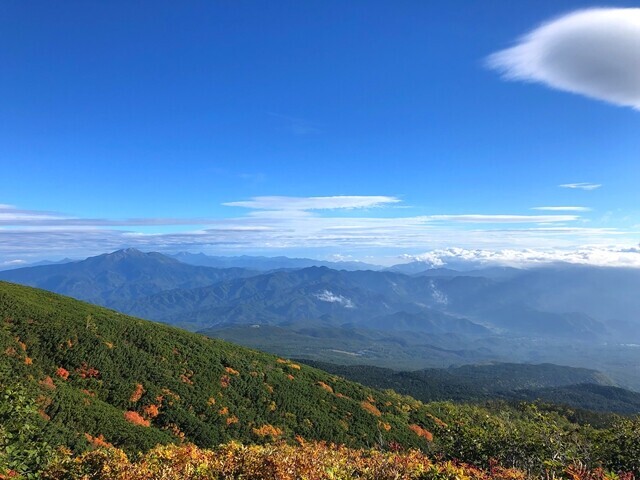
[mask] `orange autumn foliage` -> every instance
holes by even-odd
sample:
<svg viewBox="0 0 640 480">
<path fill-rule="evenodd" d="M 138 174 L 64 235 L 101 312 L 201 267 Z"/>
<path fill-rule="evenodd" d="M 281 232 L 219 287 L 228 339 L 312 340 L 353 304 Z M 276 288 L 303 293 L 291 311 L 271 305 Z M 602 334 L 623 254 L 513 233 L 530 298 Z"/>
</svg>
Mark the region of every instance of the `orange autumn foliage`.
<svg viewBox="0 0 640 480">
<path fill-rule="evenodd" d="M 429 442 L 433 441 L 433 434 L 427 430 L 420 426 L 416 424 L 411 424 L 409 427 L 415 434 L 425 439 Z"/>
<path fill-rule="evenodd" d="M 114 447 L 111 443 L 107 442 L 102 434 L 94 437 L 87 433 L 84 434 L 86 439 L 93 447 L 98 448 L 112 448 Z"/>
<path fill-rule="evenodd" d="M 59 367 L 56 371 L 55 375 L 64 380 L 67 380 L 69 376 L 69 371 L 63 368 L 64 367 Z"/>
<path fill-rule="evenodd" d="M 32 365 L 33 363 L 33 362 L 32 358 L 31 358 L 27 356 L 26 358 L 25 356 L 24 363 L 27 365 Z"/>
<path fill-rule="evenodd" d="M 231 367 L 225 367 L 225 371 L 230 374 L 233 375 L 239 375 L 239 372 Z"/>
<path fill-rule="evenodd" d="M 378 417 L 382 415 L 379 409 L 371 403 L 367 401 L 362 401 L 360 405 L 365 410 L 374 415 Z"/>
<path fill-rule="evenodd" d="M 332 387 L 325 383 L 321 381 L 320 381 L 316 384 L 325 390 L 331 393 L 335 392 L 334 391 Z"/>
<path fill-rule="evenodd" d="M 220 380 L 220 384 L 222 388 L 226 388 L 230 385 L 231 379 L 228 375 L 223 375 Z"/>
<path fill-rule="evenodd" d="M 125 411 L 124 416 L 125 420 L 135 425 L 146 427 L 150 427 L 150 422 L 151 421 L 147 420 L 138 413 L 134 411 Z"/>
<path fill-rule="evenodd" d="M 239 421 L 238 417 L 234 416 L 230 416 L 226 418 L 226 425 L 229 426 L 238 423 Z"/>
<path fill-rule="evenodd" d="M 134 403 L 140 400 L 140 399 L 145 391 L 145 390 L 142 384 L 138 383 L 137 385 L 136 383 L 135 389 L 132 393 L 130 397 L 129 401 Z"/>
<path fill-rule="evenodd" d="M 148 417 L 150 418 L 154 418 L 158 416 L 159 414 L 159 408 L 156 404 L 151 404 L 143 409 L 144 414 Z"/>
</svg>

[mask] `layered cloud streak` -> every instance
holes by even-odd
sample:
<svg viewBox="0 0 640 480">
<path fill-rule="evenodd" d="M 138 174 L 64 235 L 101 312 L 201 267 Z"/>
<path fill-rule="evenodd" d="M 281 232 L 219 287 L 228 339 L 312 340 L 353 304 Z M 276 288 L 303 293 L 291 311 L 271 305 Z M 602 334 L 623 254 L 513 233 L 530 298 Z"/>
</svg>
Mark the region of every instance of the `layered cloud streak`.
<svg viewBox="0 0 640 480">
<path fill-rule="evenodd" d="M 446 214 L 398 216 L 400 199 L 388 196 L 329 196 L 325 197 L 258 197 L 224 204 L 243 209 L 242 214 L 231 217 L 206 218 L 88 219 L 50 212 L 30 211 L 7 205 L 0 205 L 0 263 L 59 257 L 79 257 L 127 247 L 170 252 L 185 250 L 224 254 L 240 254 L 244 253 L 279 254 L 306 251 L 309 256 L 345 254 L 361 258 L 365 255 L 392 256 L 405 252 L 444 249 L 454 244 L 467 249 L 478 248 L 489 251 L 509 249 L 572 249 L 585 244 L 635 244 L 632 231 L 587 226 L 580 215 L 587 207 L 539 207 L 545 214 Z"/>
</svg>

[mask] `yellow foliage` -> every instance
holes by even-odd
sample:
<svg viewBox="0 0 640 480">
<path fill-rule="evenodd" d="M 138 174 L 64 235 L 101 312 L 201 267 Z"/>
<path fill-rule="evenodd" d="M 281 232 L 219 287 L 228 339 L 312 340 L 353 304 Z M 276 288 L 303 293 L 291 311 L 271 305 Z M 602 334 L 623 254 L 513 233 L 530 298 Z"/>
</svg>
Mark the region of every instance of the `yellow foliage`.
<svg viewBox="0 0 640 480">
<path fill-rule="evenodd" d="M 339 445 L 306 441 L 301 437 L 296 437 L 297 445 L 283 443 L 247 446 L 234 442 L 219 446 L 214 450 L 205 450 L 189 444 L 158 446 L 132 460 L 121 450 L 109 447 L 92 450 L 72 459 L 70 451 L 61 452 L 48 467 L 43 477 L 53 480 L 80 478 L 103 480 L 168 480 L 172 479 L 193 480 L 232 478 L 251 480 L 267 479 L 290 480 L 344 480 L 357 478 L 361 480 L 408 480 L 431 479 L 480 480 L 523 480 L 528 477 L 522 471 L 494 466 L 487 472 L 468 465 L 432 460 L 420 451 L 386 452 L 375 450 L 358 450 Z M 604 478 L 587 472 L 567 470 L 565 478 Z M 253 430 L 269 436 L 282 433 L 270 424 Z M 87 435 L 92 443 L 109 443 L 100 435 L 94 437 Z M 179 438 L 181 432 L 171 429 Z"/>
<path fill-rule="evenodd" d="M 382 421 L 379 421 L 378 424 L 381 429 L 388 432 L 392 428 L 390 424 Z"/>
<path fill-rule="evenodd" d="M 269 424 L 266 424 L 258 428 L 253 428 L 253 432 L 257 435 L 261 437 L 266 437 L 268 436 L 275 439 L 282 435 L 282 430 Z"/>
</svg>

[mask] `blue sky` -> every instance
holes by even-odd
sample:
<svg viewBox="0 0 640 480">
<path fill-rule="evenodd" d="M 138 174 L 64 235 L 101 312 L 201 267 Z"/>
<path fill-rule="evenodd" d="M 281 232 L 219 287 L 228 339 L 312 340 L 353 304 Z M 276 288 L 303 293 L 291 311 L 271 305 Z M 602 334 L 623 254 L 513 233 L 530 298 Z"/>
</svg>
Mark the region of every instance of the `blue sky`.
<svg viewBox="0 0 640 480">
<path fill-rule="evenodd" d="M 0 16 L 0 266 L 45 258 L 80 257 L 133 245 L 145 250 L 351 258 L 390 263 L 442 250 L 453 256 L 474 250 L 489 258 L 493 252 L 528 252 L 539 258 L 606 258 L 600 262 L 640 264 L 635 260 L 640 228 L 640 134 L 640 102 L 623 85 L 610 75 L 594 88 L 537 78 L 546 66 L 509 81 L 503 74 L 513 65 L 488 66 L 488 56 L 513 46 L 520 37 L 553 18 L 602 3 L 579 1 L 452 1 L 440 2 L 402 1 L 156 2 L 2 2 Z M 638 71 L 635 56 L 619 61 Z M 616 2 L 615 7 L 634 7 L 634 2 Z M 632 30 L 622 41 L 637 42 Z M 588 183 L 575 189 L 559 186 Z M 539 207 L 582 207 L 562 210 Z"/>
</svg>

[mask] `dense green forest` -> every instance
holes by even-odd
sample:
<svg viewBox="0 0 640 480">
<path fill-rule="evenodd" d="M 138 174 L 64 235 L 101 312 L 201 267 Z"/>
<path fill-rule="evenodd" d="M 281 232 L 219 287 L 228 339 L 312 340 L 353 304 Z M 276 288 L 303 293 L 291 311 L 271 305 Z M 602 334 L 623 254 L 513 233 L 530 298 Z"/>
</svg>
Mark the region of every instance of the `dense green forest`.
<svg viewBox="0 0 640 480">
<path fill-rule="evenodd" d="M 465 402 L 484 402 L 497 399 L 514 402 L 523 401 L 540 401 L 568 406 L 591 423 L 601 423 L 610 417 L 611 412 L 628 415 L 640 414 L 640 393 L 612 386 L 612 380 L 596 370 L 547 364 L 529 365 L 525 364 L 503 363 L 480 365 L 468 365 L 443 369 L 425 369 L 413 371 L 399 371 L 373 366 L 343 365 L 307 360 L 298 361 L 377 389 L 392 389 L 400 393 L 411 396 L 424 402 L 444 401 Z"/>
<path fill-rule="evenodd" d="M 562 468 L 579 459 L 587 467 L 602 466 L 613 471 L 640 471 L 640 421 L 618 417 L 608 429 L 573 423 L 563 410 L 544 408 L 531 404 L 475 406 L 440 402 L 427 404 L 390 391 L 378 391 L 299 363 L 163 325 L 141 320 L 41 290 L 0 282 L 0 377 L 2 396 L 0 400 L 0 469 L 28 472 L 44 468 L 60 454 L 53 453 L 60 445 L 70 449 L 68 456 L 109 444 L 135 456 L 160 444 L 191 443 L 208 449 L 232 440 L 255 444 L 324 440 L 358 448 L 399 449 L 415 448 L 444 459 L 456 459 L 486 467 L 496 462 L 532 473 Z"/>
</svg>

